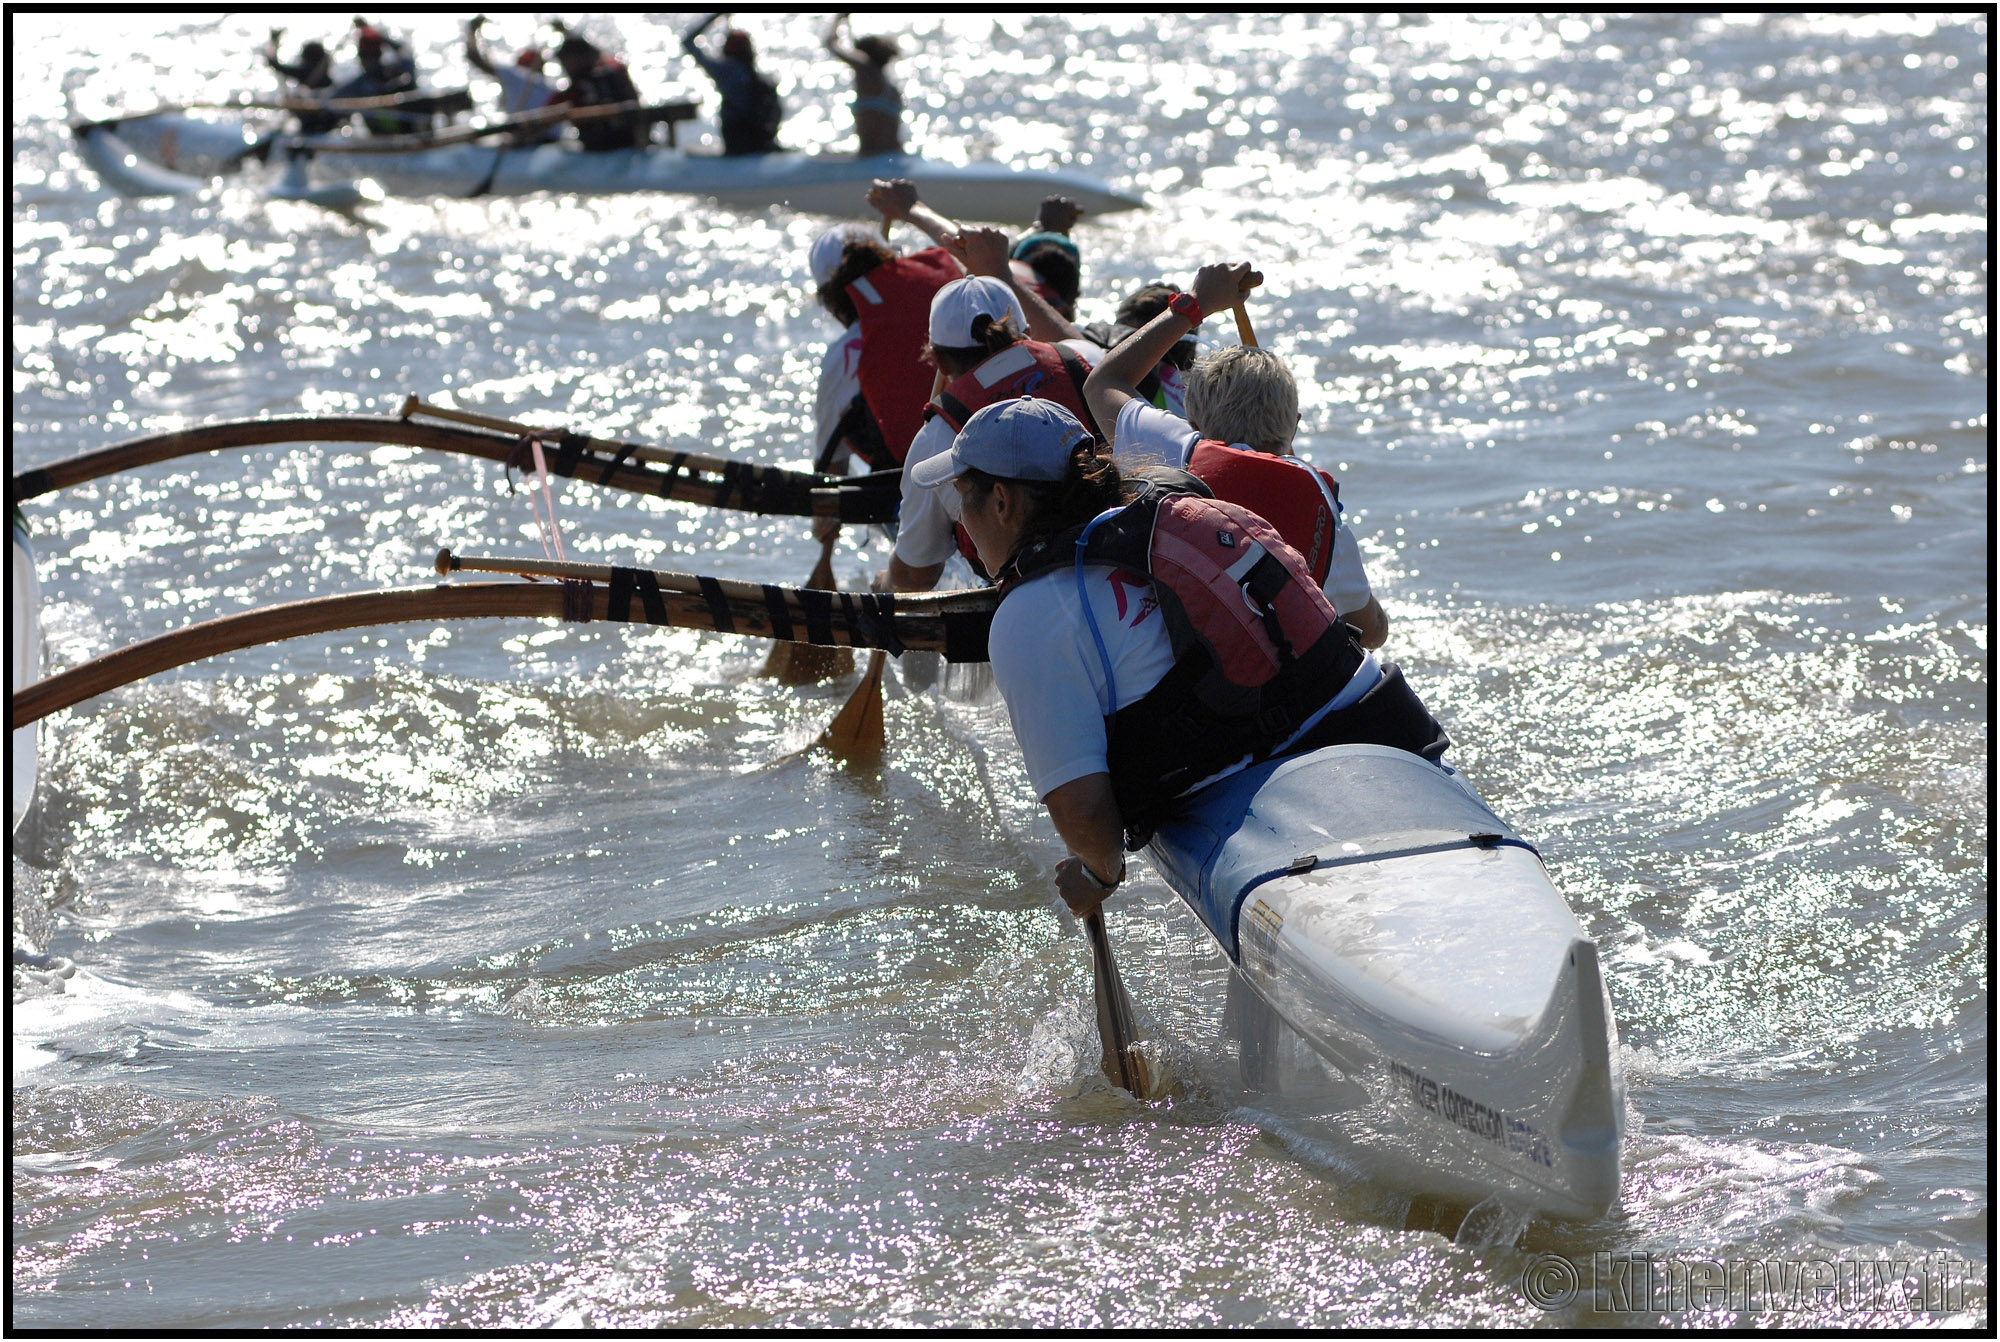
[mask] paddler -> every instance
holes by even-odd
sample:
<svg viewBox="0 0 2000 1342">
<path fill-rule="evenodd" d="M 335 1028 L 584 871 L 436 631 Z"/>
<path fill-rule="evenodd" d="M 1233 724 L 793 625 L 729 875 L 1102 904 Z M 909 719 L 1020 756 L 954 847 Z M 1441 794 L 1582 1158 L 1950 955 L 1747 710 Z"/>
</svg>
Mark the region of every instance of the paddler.
<svg viewBox="0 0 2000 1342">
<path fill-rule="evenodd" d="M 913 487 L 907 466 L 945 451 L 970 415 L 995 401 L 1024 396 L 1052 399 L 1080 418 L 1086 414 L 1082 388 L 1091 368 L 1105 354 L 1030 288 L 1011 275 L 1006 234 L 991 228 L 958 229 L 959 250 L 971 275 L 940 288 L 930 307 L 927 358 L 941 384 L 926 408 L 927 420 L 914 438 L 907 457 L 896 547 L 878 585 L 893 591 L 931 591 L 954 551 L 979 562 L 972 544 L 955 525 L 946 495 Z"/>
<path fill-rule="evenodd" d="M 725 34 L 719 58 L 703 53 L 696 40 L 724 14 L 716 11 L 689 29 L 682 37 L 683 51 L 698 63 L 716 85 L 721 101 L 718 118 L 725 157 L 761 154 L 779 151 L 776 135 L 783 116 L 783 104 L 773 83 L 756 69 L 754 45 L 748 32 L 731 27 Z"/>
<path fill-rule="evenodd" d="M 303 43 L 296 61 L 288 65 L 279 59 L 279 46 L 284 28 L 271 28 L 264 54 L 267 66 L 294 83 L 294 94 L 304 97 L 324 97 L 332 86 L 332 56 L 323 43 L 313 39 Z M 347 117 L 338 113 L 303 111 L 295 113 L 299 132 L 303 135 L 322 135 L 337 130 Z"/>
<path fill-rule="evenodd" d="M 578 109 L 626 104 L 632 105 L 615 114 L 578 119 L 573 122 L 581 148 L 587 152 L 607 152 L 644 146 L 643 123 L 638 106 L 639 95 L 623 61 L 607 54 L 584 37 L 557 24 L 564 35 L 555 55 L 566 78 L 565 86 L 551 97 L 547 106 L 566 105 Z"/>
<path fill-rule="evenodd" d="M 841 28 L 848 23 L 849 14 L 842 12 L 835 17 L 824 38 L 826 51 L 849 66 L 853 73 L 855 96 L 852 106 L 858 145 L 857 156 L 864 157 L 901 153 L 903 149 L 903 100 L 899 89 L 887 79 L 887 67 L 900 54 L 894 39 L 875 35 L 851 37 L 851 46 L 843 50 L 839 43 Z"/>
<path fill-rule="evenodd" d="M 1267 518 L 1306 559 L 1333 605 L 1360 634 L 1363 646 L 1375 649 L 1386 640 L 1389 619 L 1370 588 L 1351 529 L 1342 523 L 1337 481 L 1297 459 L 1292 448 L 1300 417 L 1297 383 L 1276 353 L 1252 346 L 1228 346 L 1195 360 L 1185 378 L 1185 419 L 1150 404 L 1139 385 L 1209 315 L 1237 305 L 1253 272 L 1247 264 L 1208 264 L 1197 273 L 1190 292 L 1171 295 L 1164 309 L 1096 365 L 1085 387 L 1095 422 L 1107 429 L 1121 461 L 1151 460 L 1193 472 L 1219 496 Z"/>
<path fill-rule="evenodd" d="M 1074 322 L 1081 283 L 1080 251 L 1070 234 L 1084 210 L 1068 196 L 1052 195 L 1042 201 L 1034 227 L 1011 246 L 1010 266 L 1016 279 L 1034 289 L 1065 318 Z"/>
<path fill-rule="evenodd" d="M 1050 400 L 1022 398 L 990 404 L 972 416 L 947 450 L 908 467 L 915 487 L 952 496 L 954 510 L 1003 594 L 988 637 L 991 664 L 1032 784 L 1071 855 L 1057 867 L 1057 889 L 1076 915 L 1093 910 L 1125 878 L 1124 858 L 1186 794 L 1257 760 L 1353 742 L 1389 745 L 1437 760 L 1449 741 L 1393 666 L 1385 668 L 1361 648 L 1305 572 L 1303 559 L 1252 514 L 1231 514 L 1232 548 L 1194 559 L 1172 581 L 1177 607 L 1219 658 L 1249 652 L 1250 628 L 1279 627 L 1288 651 L 1249 714 L 1207 691 L 1197 642 L 1177 653 L 1150 564 L 1153 531 L 1174 525 L 1165 498 L 1202 489 L 1183 473 L 1165 471 L 1128 481 L 1078 418 Z M 1097 522 L 1092 562 L 1076 563 L 1084 527 L 1127 502 L 1137 509 L 1123 530 Z M 1261 534 L 1268 542 L 1264 559 L 1241 576 L 1223 566 Z M 1247 623 L 1229 608 L 1254 598 L 1264 615 Z M 1229 588 L 1208 614 L 1196 614 L 1200 593 Z M 1214 531 L 1213 512 L 1196 516 L 1202 529 Z"/>
<path fill-rule="evenodd" d="M 511 66 L 494 64 L 481 49 L 478 35 L 488 20 L 482 13 L 469 21 L 466 28 L 465 50 L 468 63 L 500 84 L 502 113 L 510 117 L 538 109 L 548 104 L 557 95 L 556 85 L 544 75 L 546 61 L 544 51 L 533 45 L 522 47 Z M 509 138 L 516 144 L 537 143 L 555 138 L 561 134 L 562 123 L 556 122 L 547 126 L 517 130 Z"/>
<path fill-rule="evenodd" d="M 922 365 L 931 300 L 943 285 L 966 274 L 953 252 L 958 242 L 956 225 L 920 203 L 914 183 L 900 180 L 876 180 L 866 199 L 884 217 L 881 232 L 847 223 L 826 231 L 814 242 L 809 259 L 818 301 L 845 329 L 825 355 L 816 403 L 815 441 L 819 470 L 843 471 L 850 456 L 858 456 L 872 470 L 900 466 L 923 421 L 933 387 L 932 370 Z M 913 223 L 933 239 L 932 247 L 901 256 L 884 241 L 892 219 Z"/>
<path fill-rule="evenodd" d="M 264 54 L 267 65 L 274 71 L 292 81 L 300 90 L 310 93 L 330 88 L 332 84 L 332 56 L 323 43 L 311 39 L 302 44 L 297 60 L 289 65 L 279 60 L 279 46 L 284 28 L 271 28 Z"/>
<path fill-rule="evenodd" d="M 1080 328 L 1086 338 L 1110 351 L 1163 312 L 1180 287 L 1169 282 L 1156 282 L 1143 285 L 1118 303 L 1112 323 L 1083 323 Z M 1199 351 L 1193 331 L 1174 344 L 1146 378 L 1135 386 L 1140 395 L 1152 405 L 1184 419 L 1185 375 Z"/>
<path fill-rule="evenodd" d="M 418 87 L 415 72 L 404 44 L 358 16 L 354 21 L 354 40 L 361 71 L 330 91 L 333 99 L 373 98 L 414 92 Z M 407 113 L 391 107 L 363 113 L 362 122 L 372 136 L 408 134 L 429 125 L 431 115 Z"/>
</svg>

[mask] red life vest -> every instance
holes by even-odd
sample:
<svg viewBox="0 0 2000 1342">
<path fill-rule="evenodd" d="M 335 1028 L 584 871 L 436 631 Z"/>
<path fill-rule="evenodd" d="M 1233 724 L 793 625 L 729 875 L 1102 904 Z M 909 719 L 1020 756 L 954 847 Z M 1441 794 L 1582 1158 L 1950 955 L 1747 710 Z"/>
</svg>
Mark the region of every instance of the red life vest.
<svg viewBox="0 0 2000 1342">
<path fill-rule="evenodd" d="M 1338 515 L 1338 484 L 1333 478 L 1298 460 L 1208 440 L 1200 441 L 1190 454 L 1186 469 L 1206 483 L 1217 498 L 1239 506 L 1268 521 L 1305 562 L 1315 581 L 1324 584 L 1329 570 Z"/>
<path fill-rule="evenodd" d="M 928 341 L 930 303 L 938 290 L 964 273 L 943 248 L 932 248 L 885 262 L 848 285 L 845 290 L 855 306 L 863 338 L 858 375 L 864 397 L 894 460 L 900 464 L 927 416 L 926 406 L 934 383 L 932 370 L 921 360 Z"/>
<path fill-rule="evenodd" d="M 933 413 L 943 417 L 956 433 L 976 411 L 1000 401 L 1030 396 L 1052 400 L 1071 412 L 1095 438 L 1097 433 L 1084 401 L 1082 389 L 1091 369 L 1071 350 L 1033 340 L 1023 340 L 983 360 L 976 368 L 951 382 L 926 408 L 926 419 Z"/>
<path fill-rule="evenodd" d="M 1127 505 L 1021 551 L 1003 572 L 1002 599 L 1023 579 L 1073 567 L 1080 585 L 1085 565 L 1110 565 L 1150 579 L 1174 657 L 1174 665 L 1147 694 L 1119 709 L 1111 660 L 1097 639 L 1114 711 L 1107 713 L 1107 757 L 1113 792 L 1128 831 L 1144 836 L 1187 788 L 1232 766 L 1270 758 L 1341 692 L 1366 657 L 1350 627 L 1342 623 L 1300 557 L 1266 521 L 1238 505 L 1206 496 L 1201 483 L 1185 474 L 1161 472 Z"/>
</svg>

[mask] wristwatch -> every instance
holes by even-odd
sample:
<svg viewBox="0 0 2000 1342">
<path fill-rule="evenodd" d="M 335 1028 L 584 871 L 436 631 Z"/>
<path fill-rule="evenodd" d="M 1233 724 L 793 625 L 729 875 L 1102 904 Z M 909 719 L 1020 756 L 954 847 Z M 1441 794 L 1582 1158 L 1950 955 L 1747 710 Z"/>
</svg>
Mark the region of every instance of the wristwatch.
<svg viewBox="0 0 2000 1342">
<path fill-rule="evenodd" d="M 1098 878 L 1088 863 L 1079 858 L 1078 864 L 1082 872 L 1095 888 L 1107 892 L 1115 890 L 1124 880 L 1126 873 L 1125 864 L 1121 862 L 1120 868 L 1115 878 L 1108 883 Z"/>
<path fill-rule="evenodd" d="M 1191 293 L 1179 293 L 1172 296 L 1168 303 L 1168 309 L 1188 322 L 1195 327 L 1199 327 L 1206 315 Z"/>
</svg>

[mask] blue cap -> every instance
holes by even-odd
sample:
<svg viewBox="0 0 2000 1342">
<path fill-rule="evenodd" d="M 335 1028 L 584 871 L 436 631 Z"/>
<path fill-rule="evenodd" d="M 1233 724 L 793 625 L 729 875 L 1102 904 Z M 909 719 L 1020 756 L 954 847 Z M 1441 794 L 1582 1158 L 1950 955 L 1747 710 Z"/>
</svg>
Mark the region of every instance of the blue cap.
<svg viewBox="0 0 2000 1342">
<path fill-rule="evenodd" d="M 924 488 L 938 488 L 972 468 L 1003 480 L 1061 481 L 1069 472 L 1073 449 L 1093 437 L 1076 417 L 1054 401 L 1024 396 L 983 407 L 968 420 L 950 449 L 906 468 L 913 483 Z"/>
</svg>

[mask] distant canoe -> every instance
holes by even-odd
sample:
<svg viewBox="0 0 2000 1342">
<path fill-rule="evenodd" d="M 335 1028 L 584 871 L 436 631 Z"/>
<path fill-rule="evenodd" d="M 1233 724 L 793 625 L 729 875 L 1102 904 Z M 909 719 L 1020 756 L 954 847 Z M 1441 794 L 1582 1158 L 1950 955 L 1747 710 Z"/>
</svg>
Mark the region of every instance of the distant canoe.
<svg viewBox="0 0 2000 1342">
<path fill-rule="evenodd" d="M 949 218 L 1021 223 L 1033 218 L 1043 197 L 1058 194 L 1072 198 L 1090 215 L 1142 208 L 1144 201 L 1074 173 L 1011 168 L 993 163 L 950 164 L 906 154 L 869 157 L 788 153 L 737 157 L 697 154 L 664 146 L 589 154 L 561 142 L 511 150 L 475 143 L 391 153 L 343 152 L 348 137 L 320 137 L 309 140 L 278 139 L 268 150 L 274 165 L 295 153 L 309 153 L 313 181 L 330 185 L 364 177 L 397 196 L 516 196 L 543 193 L 598 195 L 650 192 L 697 195 L 748 208 L 781 205 L 811 213 L 848 217 L 864 212 L 862 197 L 872 179 L 906 177 L 916 182 L 923 200 Z M 109 130 L 137 157 L 181 175 L 214 176 L 239 169 L 260 142 L 244 125 L 170 114 L 141 117 L 78 130 L 88 139 Z"/>
</svg>

